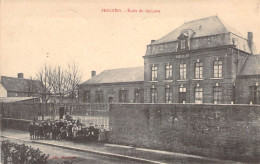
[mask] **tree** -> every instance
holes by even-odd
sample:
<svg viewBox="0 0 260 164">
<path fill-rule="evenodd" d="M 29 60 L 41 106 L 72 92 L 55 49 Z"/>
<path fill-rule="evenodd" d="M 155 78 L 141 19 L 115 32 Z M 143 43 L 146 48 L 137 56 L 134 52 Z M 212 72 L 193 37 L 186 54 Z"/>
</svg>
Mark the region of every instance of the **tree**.
<svg viewBox="0 0 260 164">
<path fill-rule="evenodd" d="M 69 96 L 72 101 L 73 104 L 74 100 L 78 97 L 78 86 L 81 81 L 82 77 L 82 74 L 79 69 L 77 64 L 74 61 L 73 63 L 69 63 L 68 62 L 66 71 L 69 82 Z"/>
<path fill-rule="evenodd" d="M 59 102 L 63 102 L 64 98 L 68 95 L 69 91 L 69 79 L 67 74 L 66 71 L 59 66 L 57 66 L 51 71 L 50 76 L 50 80 L 51 88 L 55 97 L 57 96 L 59 100 Z"/>
<path fill-rule="evenodd" d="M 46 102 L 46 105 L 49 99 L 50 99 L 52 86 L 51 83 L 52 79 L 51 74 L 51 67 L 46 65 L 46 63 L 41 69 L 40 67 L 40 71 L 39 69 L 36 75 L 36 80 L 40 81 L 39 82 L 38 88 L 37 89 L 37 93 L 40 95 L 42 102 Z"/>
</svg>

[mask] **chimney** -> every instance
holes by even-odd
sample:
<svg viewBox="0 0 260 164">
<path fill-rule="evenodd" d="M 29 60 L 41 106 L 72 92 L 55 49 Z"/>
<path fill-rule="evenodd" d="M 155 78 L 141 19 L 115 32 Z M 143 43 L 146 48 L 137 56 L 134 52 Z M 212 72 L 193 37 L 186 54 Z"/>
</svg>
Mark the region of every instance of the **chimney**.
<svg viewBox="0 0 260 164">
<path fill-rule="evenodd" d="M 91 77 L 97 76 L 96 75 L 96 71 L 91 71 Z"/>
<path fill-rule="evenodd" d="M 151 44 L 156 41 L 157 40 L 151 40 Z"/>
<path fill-rule="evenodd" d="M 252 53 L 253 51 L 253 33 L 252 32 L 248 32 L 248 45 L 251 51 Z"/>
<path fill-rule="evenodd" d="M 22 73 L 18 73 L 18 78 L 24 79 L 22 78 L 24 78 L 24 74 Z"/>
</svg>

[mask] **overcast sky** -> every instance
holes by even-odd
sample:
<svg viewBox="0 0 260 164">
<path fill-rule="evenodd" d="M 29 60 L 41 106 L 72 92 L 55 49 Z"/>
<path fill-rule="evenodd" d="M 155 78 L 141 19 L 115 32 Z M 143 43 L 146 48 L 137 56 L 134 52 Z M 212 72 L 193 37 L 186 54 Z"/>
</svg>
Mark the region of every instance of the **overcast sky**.
<svg viewBox="0 0 260 164">
<path fill-rule="evenodd" d="M 227 1 L 221 0 L 205 0 L 153 1 L 149 0 L 145 1 L 116 1 L 102 1 L 72 0 L 68 1 L 64 0 L 1 0 L 1 38 L 0 75 L 16 77 L 18 72 L 23 72 L 25 77 L 34 76 L 38 69 L 45 63 L 52 65 L 65 65 L 69 62 L 74 61 L 78 64 L 82 71 L 84 81 L 90 78 L 90 71 L 95 70 L 99 73 L 106 69 L 126 67 L 142 66 L 146 48 L 151 40 L 160 38 L 184 23 L 188 21 L 202 18 L 217 15 L 228 24 L 246 36 L 248 31 L 253 32 L 255 45 L 258 53 L 260 50 L 260 0 L 231 0 Z M 115 9 L 113 8 L 121 9 L 123 12 L 119 13 L 104 13 L 100 11 L 103 9 Z M 132 13 L 124 12 L 128 9 L 144 10 L 144 13 Z M 145 13 L 145 9 L 156 10 L 160 10 L 160 13 Z"/>
</svg>

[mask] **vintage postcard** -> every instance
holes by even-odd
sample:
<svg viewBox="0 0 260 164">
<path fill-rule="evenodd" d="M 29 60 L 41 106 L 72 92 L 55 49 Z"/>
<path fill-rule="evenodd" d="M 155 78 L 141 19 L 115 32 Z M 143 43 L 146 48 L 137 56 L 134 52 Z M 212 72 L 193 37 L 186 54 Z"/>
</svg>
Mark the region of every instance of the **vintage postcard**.
<svg viewBox="0 0 260 164">
<path fill-rule="evenodd" d="M 8 164 L 52 163 L 59 164 L 72 164 L 143 163 L 260 163 L 260 0 L 143 0 L 1 0 L 0 50 L 0 73 L 1 163 Z"/>
</svg>

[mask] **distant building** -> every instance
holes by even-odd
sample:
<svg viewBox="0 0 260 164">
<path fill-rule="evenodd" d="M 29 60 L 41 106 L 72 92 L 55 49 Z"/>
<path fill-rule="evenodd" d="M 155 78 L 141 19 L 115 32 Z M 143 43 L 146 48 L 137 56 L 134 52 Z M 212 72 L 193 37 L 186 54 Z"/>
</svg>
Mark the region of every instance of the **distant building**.
<svg viewBox="0 0 260 164">
<path fill-rule="evenodd" d="M 130 103 L 144 103 L 144 97 L 143 93 L 144 89 L 143 87 L 144 77 L 144 71 L 143 67 L 136 67 L 132 68 L 128 68 L 116 69 L 106 70 L 95 76 L 95 72 L 92 72 L 92 78 L 83 83 L 79 85 L 79 98 L 81 102 L 88 103 L 111 103 L 115 102 Z"/>
<path fill-rule="evenodd" d="M 1 86 L 0 91 L 0 97 L 28 97 L 35 96 L 37 88 L 40 84 L 40 82 L 35 80 L 28 79 L 24 79 L 23 74 L 24 73 L 18 73 L 18 77 L 17 78 L 13 77 L 1 76 L 1 82 L 0 80 Z"/>
<path fill-rule="evenodd" d="M 79 90 L 81 93 L 79 96 L 83 102 L 110 102 L 111 98 L 115 102 L 136 102 L 134 97 L 136 88 L 141 88 L 142 102 L 149 103 L 209 103 L 220 104 L 245 103 L 260 104 L 260 67 L 260 55 L 253 55 L 257 52 L 253 42 L 253 33 L 251 32 L 245 37 L 222 21 L 216 16 L 215 16 L 187 22 L 161 38 L 157 40 L 152 40 L 148 46 L 144 58 L 144 77 L 132 80 L 132 72 L 125 69 L 107 70 L 80 85 Z M 126 95 L 127 101 L 122 101 L 122 95 Z"/>
</svg>

